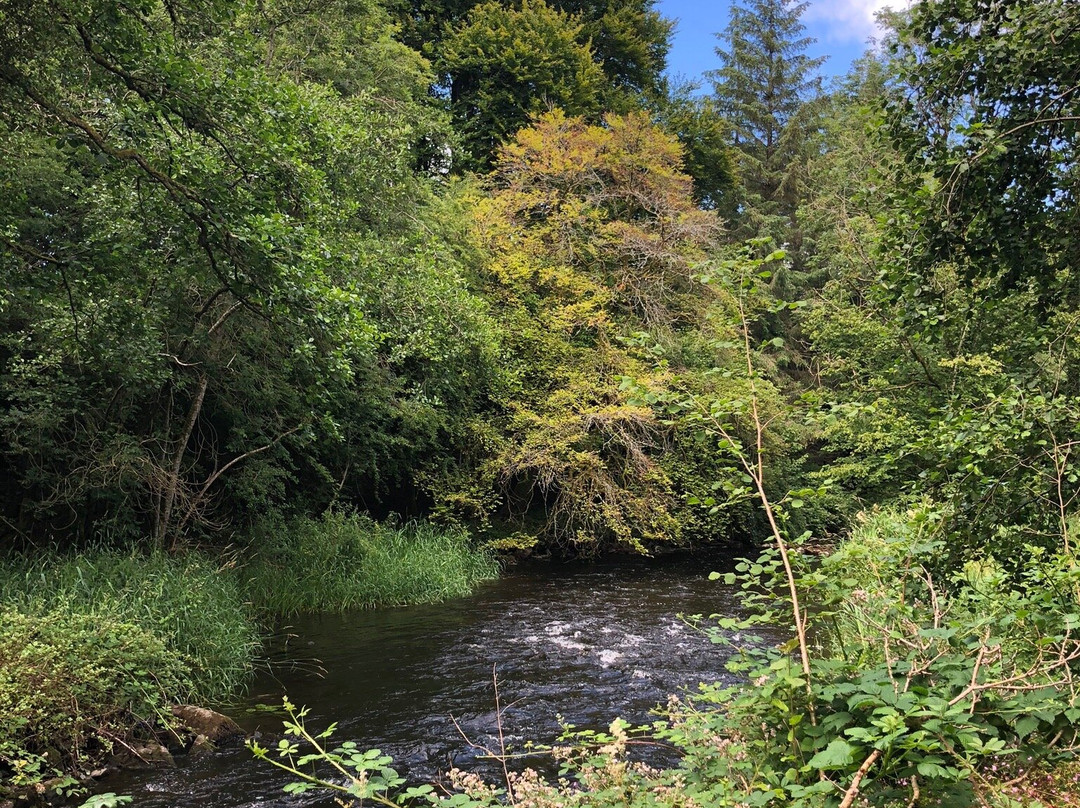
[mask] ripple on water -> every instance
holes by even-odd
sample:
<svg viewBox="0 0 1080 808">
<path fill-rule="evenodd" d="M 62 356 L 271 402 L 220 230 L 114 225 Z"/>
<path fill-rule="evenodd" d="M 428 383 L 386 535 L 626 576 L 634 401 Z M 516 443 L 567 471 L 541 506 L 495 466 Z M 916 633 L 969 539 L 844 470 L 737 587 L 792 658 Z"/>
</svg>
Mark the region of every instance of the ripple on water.
<svg viewBox="0 0 1080 808">
<path fill-rule="evenodd" d="M 552 743 L 560 733 L 559 716 L 580 728 L 604 728 L 617 715 L 636 723 L 650 720 L 649 710 L 670 694 L 703 682 L 726 678 L 723 650 L 676 618 L 676 613 L 737 615 L 739 608 L 733 590 L 707 579 L 707 571 L 724 567 L 715 561 L 711 565 L 698 562 L 609 565 L 586 567 L 537 566 L 515 570 L 467 598 L 445 604 L 292 620 L 290 630 L 299 640 L 274 650 L 275 676 L 260 680 L 248 702 L 279 703 L 282 694 L 311 709 L 309 724 L 320 729 L 331 721 L 341 722 L 336 740 L 349 740 L 390 753 L 411 780 L 432 779 L 452 764 L 496 772 L 467 741 L 496 749 L 499 729 L 492 684 L 493 667 L 498 673 L 504 739 L 519 750 L 527 742 Z M 139 808 L 203 805 L 209 808 L 334 804 L 313 796 L 285 802 L 280 790 L 287 780 L 235 748 L 193 761 L 181 759 L 177 770 L 149 775 L 130 775 L 103 783 L 101 789 L 132 794 Z M 263 715 L 238 716 L 248 730 L 277 731 L 280 721 Z M 326 672 L 315 676 L 316 659 Z"/>
</svg>

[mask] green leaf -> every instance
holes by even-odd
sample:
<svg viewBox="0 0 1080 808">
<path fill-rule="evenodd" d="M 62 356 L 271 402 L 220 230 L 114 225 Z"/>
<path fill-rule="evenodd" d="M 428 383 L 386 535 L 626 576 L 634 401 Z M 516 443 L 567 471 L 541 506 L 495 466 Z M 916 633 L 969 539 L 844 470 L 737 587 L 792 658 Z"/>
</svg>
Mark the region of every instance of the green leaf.
<svg viewBox="0 0 1080 808">
<path fill-rule="evenodd" d="M 841 739 L 834 739 L 827 747 L 812 757 L 808 764 L 810 767 L 821 770 L 832 769 L 843 769 L 853 764 L 857 747 Z"/>
<path fill-rule="evenodd" d="M 1025 738 L 1033 732 L 1039 727 L 1040 721 L 1038 718 L 1032 715 L 1024 715 L 1014 722 L 1014 729 L 1018 737 L 1021 739 Z"/>
</svg>

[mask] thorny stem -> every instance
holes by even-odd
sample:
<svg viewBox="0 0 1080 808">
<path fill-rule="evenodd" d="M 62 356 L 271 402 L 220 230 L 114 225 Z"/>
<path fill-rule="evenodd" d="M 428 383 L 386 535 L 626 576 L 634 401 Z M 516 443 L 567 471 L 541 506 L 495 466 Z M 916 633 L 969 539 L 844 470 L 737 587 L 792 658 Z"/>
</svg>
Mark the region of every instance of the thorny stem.
<svg viewBox="0 0 1080 808">
<path fill-rule="evenodd" d="M 755 440 L 756 456 L 753 462 L 742 452 L 738 452 L 739 461 L 752 479 L 781 557 L 789 590 L 793 619 L 799 647 L 801 663 L 806 685 L 811 722 L 817 725 L 812 698 L 812 680 L 805 617 L 801 608 L 797 584 L 786 541 L 777 521 L 774 509 L 765 489 L 765 472 L 763 446 L 765 428 L 760 416 L 749 330 L 749 323 L 743 300 L 740 295 L 738 304 L 750 390 L 750 408 L 755 430 Z"/>
<path fill-rule="evenodd" d="M 838 807 L 841 808 L 850 808 L 854 801 L 858 795 L 861 782 L 875 762 L 880 758 L 882 753 L 880 749 L 875 749 L 871 753 L 864 761 L 853 778 L 851 783 Z"/>
</svg>

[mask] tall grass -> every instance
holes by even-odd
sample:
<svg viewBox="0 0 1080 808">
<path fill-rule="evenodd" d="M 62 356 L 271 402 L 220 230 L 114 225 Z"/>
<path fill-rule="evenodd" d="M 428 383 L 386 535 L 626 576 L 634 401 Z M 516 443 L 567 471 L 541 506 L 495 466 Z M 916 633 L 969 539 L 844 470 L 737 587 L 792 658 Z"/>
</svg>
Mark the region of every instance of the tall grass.
<svg viewBox="0 0 1080 808">
<path fill-rule="evenodd" d="M 319 519 L 300 519 L 274 526 L 266 524 L 257 532 L 255 552 L 246 572 L 246 587 L 250 601 L 258 608 L 278 615 L 433 602 L 469 594 L 480 581 L 498 576 L 498 563 L 491 555 L 472 546 L 465 531 L 436 527 L 420 521 L 406 524 L 380 523 L 364 516 L 330 512 Z"/>
<path fill-rule="evenodd" d="M 177 655 L 189 670 L 190 692 L 171 695 L 204 702 L 225 699 L 245 682 L 260 646 L 260 632 L 233 572 L 220 570 L 212 560 L 195 554 L 179 557 L 100 550 L 67 555 L 47 553 L 0 562 L 0 601 L 5 607 L 28 615 L 65 614 L 135 625 L 161 640 L 167 650 Z"/>
</svg>

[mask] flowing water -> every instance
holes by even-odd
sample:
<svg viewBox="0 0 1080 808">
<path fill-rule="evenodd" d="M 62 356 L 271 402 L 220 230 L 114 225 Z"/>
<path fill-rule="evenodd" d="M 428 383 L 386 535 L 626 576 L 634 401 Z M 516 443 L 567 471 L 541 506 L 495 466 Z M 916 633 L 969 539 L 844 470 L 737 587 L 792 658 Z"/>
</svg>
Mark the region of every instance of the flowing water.
<svg viewBox="0 0 1080 808">
<path fill-rule="evenodd" d="M 558 739 L 561 719 L 582 728 L 605 728 L 616 715 L 633 722 L 649 722 L 651 708 L 701 681 L 730 680 L 723 666 L 728 652 L 682 622 L 678 614 L 739 615 L 740 607 L 733 588 L 708 580 L 708 573 L 731 562 L 686 558 L 598 565 L 528 565 L 515 568 L 469 597 L 443 604 L 295 619 L 271 653 L 271 674 L 258 681 L 247 701 L 231 711 L 247 730 L 268 733 L 270 746 L 281 718 L 247 710 L 257 704 L 280 704 L 282 694 L 311 710 L 307 723 L 319 731 L 332 721 L 340 723 L 334 741 L 352 740 L 395 756 L 396 767 L 412 781 L 431 781 L 451 766 L 492 771 L 476 746 L 498 749 L 498 727 L 493 675 L 497 676 L 505 743 L 520 750 L 526 742 L 551 743 Z M 135 807 L 198 806 L 209 808 L 298 805 L 301 801 L 281 795 L 287 780 L 241 747 L 190 760 L 180 756 L 176 770 L 112 776 L 100 789 L 133 795 Z M 305 804 L 332 804 L 308 794 Z"/>
</svg>

